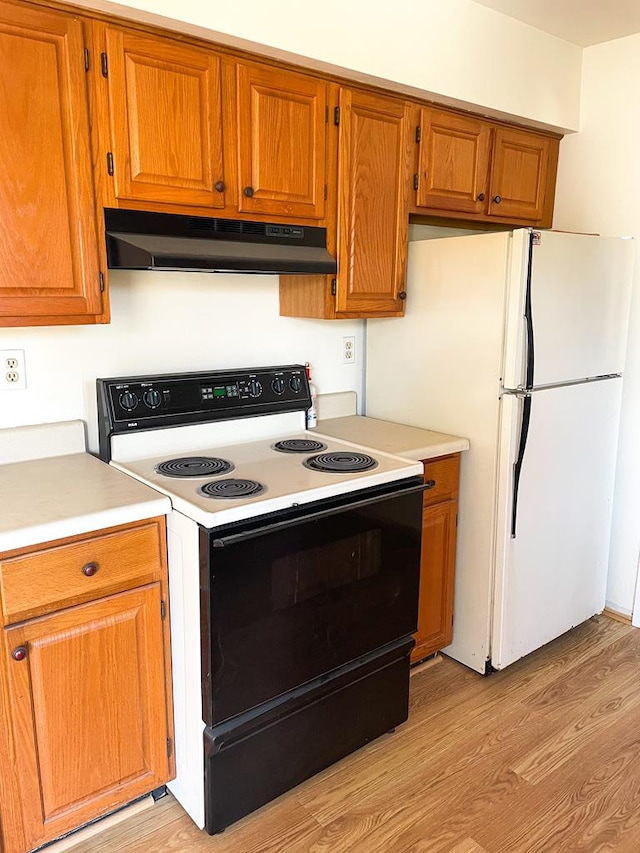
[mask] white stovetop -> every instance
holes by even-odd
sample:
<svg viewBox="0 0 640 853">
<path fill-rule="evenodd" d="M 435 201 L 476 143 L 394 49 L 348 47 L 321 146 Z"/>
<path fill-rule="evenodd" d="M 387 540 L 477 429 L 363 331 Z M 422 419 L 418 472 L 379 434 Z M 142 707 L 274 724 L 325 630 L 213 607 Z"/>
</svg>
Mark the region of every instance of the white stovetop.
<svg viewBox="0 0 640 853">
<path fill-rule="evenodd" d="M 377 467 L 363 472 L 350 474 L 318 472 L 303 466 L 303 460 L 314 453 L 282 453 L 272 449 L 275 438 L 237 444 L 190 446 L 188 453 L 167 453 L 126 461 L 111 461 L 114 466 L 169 496 L 175 510 L 209 528 L 279 510 L 296 505 L 339 495 L 359 489 L 375 486 L 423 473 L 423 466 L 419 463 L 356 444 L 325 436 L 315 431 L 304 430 L 276 438 L 310 439 L 324 443 L 327 448 L 317 452 L 352 451 L 367 453 L 376 459 Z M 213 477 L 189 478 L 166 477 L 154 470 L 161 461 L 182 456 L 206 456 L 224 459 L 236 465 L 233 471 Z M 233 478 L 257 480 L 266 486 L 262 494 L 246 499 L 215 499 L 198 494 L 197 488 L 204 483 Z"/>
</svg>

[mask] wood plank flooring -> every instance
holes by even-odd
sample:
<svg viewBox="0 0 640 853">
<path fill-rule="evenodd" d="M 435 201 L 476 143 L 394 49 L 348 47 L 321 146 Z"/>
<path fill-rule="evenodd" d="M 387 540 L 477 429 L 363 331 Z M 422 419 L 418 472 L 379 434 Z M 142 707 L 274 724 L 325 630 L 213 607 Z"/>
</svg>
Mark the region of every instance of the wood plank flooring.
<svg viewBox="0 0 640 853">
<path fill-rule="evenodd" d="M 500 673 L 484 678 L 449 659 L 415 674 L 411 680 L 410 721 L 212 838 L 196 829 L 172 796 L 73 848 L 73 853 L 183 853 L 445 853 L 638 853 L 640 849 L 640 631 L 604 616 L 595 618 Z"/>
</svg>

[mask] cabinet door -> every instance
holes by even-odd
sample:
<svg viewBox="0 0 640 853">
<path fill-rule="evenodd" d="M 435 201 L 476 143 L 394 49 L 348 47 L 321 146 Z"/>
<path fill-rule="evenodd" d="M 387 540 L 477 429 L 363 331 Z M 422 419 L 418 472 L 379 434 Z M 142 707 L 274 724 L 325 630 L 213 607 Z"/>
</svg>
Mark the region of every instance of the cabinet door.
<svg viewBox="0 0 640 853">
<path fill-rule="evenodd" d="M 246 64 L 237 64 L 238 195 L 240 212 L 323 219 L 325 211 L 324 193 L 325 189 L 327 83 L 323 81 L 278 69 Z"/>
<path fill-rule="evenodd" d="M 545 198 L 549 174 L 550 148 L 555 141 L 550 138 L 527 132 L 496 127 L 492 162 L 489 206 L 488 211 L 490 215 L 528 220 L 534 222 L 542 220 L 545 209 Z"/>
<path fill-rule="evenodd" d="M 87 316 L 102 313 L 90 145 L 82 21 L 68 14 L 0 1 L 0 76 L 4 82 L 0 106 L 1 145 L 0 154 L 0 325 L 27 325 L 40 322 L 95 322 Z"/>
<path fill-rule="evenodd" d="M 418 623 L 418 628 L 415 636 L 416 644 L 411 656 L 411 661 L 416 662 L 451 643 L 452 636 L 453 600 L 455 565 L 457 501 L 446 501 L 425 508 L 423 515 L 423 532 L 421 557 Z"/>
<path fill-rule="evenodd" d="M 221 101 L 220 63 L 216 53 L 178 44 L 168 39 L 150 38 L 124 30 L 106 28 L 106 36 L 111 139 L 116 199 L 123 200 L 204 206 L 224 208 Z"/>
<path fill-rule="evenodd" d="M 409 106 L 400 100 L 368 94 L 357 90 L 343 89 L 340 95 L 338 254 L 337 312 L 367 316 L 402 314 L 404 305 L 409 198 L 411 175 L 411 151 L 407 144 L 410 119 Z"/>
<path fill-rule="evenodd" d="M 14 739 L 23 807 L 23 821 L 28 849 L 67 831 L 165 783 L 170 776 L 167 749 L 168 724 L 165 700 L 163 638 L 162 634 L 160 584 L 155 583 L 3 630 L 14 731 Z"/>
<path fill-rule="evenodd" d="M 431 109 L 422 109 L 420 122 L 421 134 L 420 138 L 417 206 L 446 210 L 480 214 L 486 212 L 492 128 L 490 124 L 479 119 Z"/>
</svg>

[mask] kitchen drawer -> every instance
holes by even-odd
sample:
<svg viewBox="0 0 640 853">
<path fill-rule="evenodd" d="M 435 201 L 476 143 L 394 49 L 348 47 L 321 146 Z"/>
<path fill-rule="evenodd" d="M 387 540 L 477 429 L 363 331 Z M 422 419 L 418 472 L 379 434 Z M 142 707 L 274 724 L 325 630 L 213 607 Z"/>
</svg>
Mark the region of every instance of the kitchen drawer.
<svg viewBox="0 0 640 853">
<path fill-rule="evenodd" d="M 5 624 L 19 621 L 147 583 L 158 577 L 164 553 L 161 538 L 163 528 L 159 521 L 148 521 L 142 524 L 95 534 L 60 543 L 53 542 L 26 553 L 0 560 L 0 590 Z"/>
<path fill-rule="evenodd" d="M 424 461 L 424 477 L 425 483 L 433 482 L 433 486 L 424 493 L 423 503 L 425 507 L 445 500 L 457 498 L 459 474 L 459 454 L 456 454 Z"/>
</svg>

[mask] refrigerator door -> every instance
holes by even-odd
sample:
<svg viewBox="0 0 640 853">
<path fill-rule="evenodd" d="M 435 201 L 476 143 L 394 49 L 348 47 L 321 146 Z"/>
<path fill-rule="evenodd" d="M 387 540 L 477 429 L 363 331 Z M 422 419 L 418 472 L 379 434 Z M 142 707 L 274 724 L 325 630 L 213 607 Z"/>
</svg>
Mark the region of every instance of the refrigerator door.
<svg viewBox="0 0 640 853">
<path fill-rule="evenodd" d="M 489 654 L 490 607 L 493 585 L 495 502 L 504 314 L 511 233 L 506 232 L 411 242 L 408 255 L 408 297 L 405 318 L 367 320 L 367 368 L 366 415 L 469 438 L 470 450 L 462 454 L 455 588 L 453 644 L 444 651 L 482 674 Z"/>
<path fill-rule="evenodd" d="M 503 397 L 498 496 L 498 515 L 492 635 L 492 666 L 499 670 L 604 609 L 612 502 L 622 381 L 618 378 L 532 392 L 529 429 L 522 459 L 521 474 L 516 496 L 514 491 L 524 400 L 509 394 Z M 514 535 L 514 499 L 517 503 Z"/>
<path fill-rule="evenodd" d="M 546 231 L 536 232 L 514 231 L 514 247 L 508 311 L 504 379 L 506 388 L 524 387 L 526 378 L 527 331 L 533 334 L 533 386 L 549 385 L 589 377 L 621 373 L 624 363 L 634 250 L 633 241 L 619 238 Z M 527 283 L 530 279 L 531 325 L 528 331 L 525 315 Z M 534 236 L 531 252 L 531 269 L 528 277 L 529 234 Z"/>
</svg>

